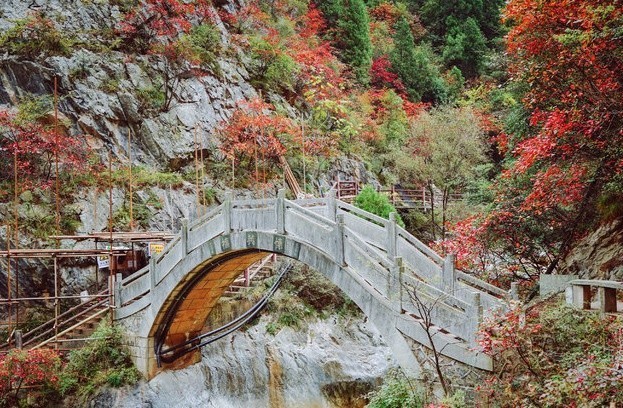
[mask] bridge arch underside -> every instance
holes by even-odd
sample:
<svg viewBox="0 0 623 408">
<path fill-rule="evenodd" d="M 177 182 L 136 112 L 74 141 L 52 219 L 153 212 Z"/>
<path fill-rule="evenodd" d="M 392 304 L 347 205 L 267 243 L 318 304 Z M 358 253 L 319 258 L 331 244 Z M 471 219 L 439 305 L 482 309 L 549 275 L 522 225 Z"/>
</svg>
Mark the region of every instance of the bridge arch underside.
<svg viewBox="0 0 623 408">
<path fill-rule="evenodd" d="M 332 257 L 314 246 L 299 241 L 292 236 L 262 231 L 244 231 L 216 236 L 191 250 L 164 276 L 152 288 L 148 296 L 148 304 L 139 300 L 141 311 L 125 318 L 123 308 L 117 311 L 119 322 L 124 325 L 132 339 L 130 344 L 137 367 L 150 379 L 163 368 L 181 368 L 200 359 L 199 350 L 173 363 L 157 367 L 155 336 L 165 336 L 166 347 L 175 346 L 200 333 L 211 309 L 223 292 L 245 268 L 270 253 L 274 253 L 294 259 L 318 271 L 337 286 L 359 307 L 381 334 L 401 367 L 413 375 L 419 375 L 421 367 L 412 350 L 412 340 L 425 345 L 428 341 L 425 333 L 410 315 L 403 313 L 399 305 L 388 299 L 376 289 L 357 271 L 350 267 L 337 263 Z M 483 355 L 465 357 L 465 348 L 458 342 L 450 344 L 443 343 L 444 355 L 482 369 L 490 370 L 491 360 Z"/>
<path fill-rule="evenodd" d="M 266 257 L 270 253 L 254 249 L 229 252 L 215 256 L 198 265 L 185 276 L 167 299 L 156 317 L 149 337 L 155 337 L 155 347 L 161 345 L 166 349 L 180 344 L 195 338 L 202 333 L 206 321 L 214 306 L 237 277 L 242 274 L 244 270 L 256 262 Z M 195 361 L 197 356 L 180 357 L 169 363 L 162 363 L 164 367 L 173 368 L 186 365 L 190 362 Z"/>
</svg>

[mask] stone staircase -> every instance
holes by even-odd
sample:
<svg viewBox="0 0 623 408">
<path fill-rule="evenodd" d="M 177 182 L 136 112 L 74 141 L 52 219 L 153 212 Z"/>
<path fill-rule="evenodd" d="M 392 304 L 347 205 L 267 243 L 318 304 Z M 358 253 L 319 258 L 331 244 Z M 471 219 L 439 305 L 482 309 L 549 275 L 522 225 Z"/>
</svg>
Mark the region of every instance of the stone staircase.
<svg viewBox="0 0 623 408">
<path fill-rule="evenodd" d="M 247 289 L 257 286 L 257 284 L 274 275 L 276 260 L 276 254 L 271 254 L 250 266 L 240 275 L 234 281 L 224 293 L 224 296 L 231 297 Z"/>
</svg>

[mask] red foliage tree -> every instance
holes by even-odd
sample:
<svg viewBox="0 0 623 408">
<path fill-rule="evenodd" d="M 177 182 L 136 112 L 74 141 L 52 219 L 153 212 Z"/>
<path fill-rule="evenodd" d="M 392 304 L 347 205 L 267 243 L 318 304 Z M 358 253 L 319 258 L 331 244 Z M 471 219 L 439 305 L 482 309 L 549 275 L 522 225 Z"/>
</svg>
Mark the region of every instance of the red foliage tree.
<svg viewBox="0 0 623 408">
<path fill-rule="evenodd" d="M 22 189 L 34 187 L 47 188 L 51 186 L 55 175 L 55 162 L 58 158 L 60 173 L 77 172 L 85 169 L 86 161 L 86 151 L 79 138 L 70 136 L 61 131 L 57 132 L 38 123 L 25 123 L 19 120 L 11 113 L 5 110 L 0 110 L 0 155 L 2 163 L 0 170 L 3 179 L 12 181 L 15 169 Z M 13 165 L 15 161 L 17 165 L 17 170 Z"/>
<path fill-rule="evenodd" d="M 239 162 L 245 162 L 249 165 L 253 163 L 253 159 L 264 158 L 278 163 L 279 157 L 285 153 L 284 140 L 291 137 L 296 131 L 289 119 L 274 113 L 274 107 L 258 98 L 248 101 L 239 102 L 238 107 L 233 113 L 229 121 L 222 123 L 219 130 L 221 142 L 221 150 L 228 156 Z"/>
<path fill-rule="evenodd" d="M 41 386 L 54 386 L 59 380 L 58 375 L 61 364 L 60 357 L 56 351 L 44 349 L 29 350 L 27 351 L 14 349 L 4 356 L 0 356 L 0 402 L 7 406 L 17 406 L 18 396 L 19 391 L 24 387 Z"/>
<path fill-rule="evenodd" d="M 598 201 L 609 195 L 621 196 L 623 184 L 623 114 L 623 37 L 617 34 L 623 18 L 623 9 L 618 0 L 543 1 L 535 0 L 511 0 L 506 6 L 505 19 L 512 27 L 506 39 L 512 79 L 528 86 L 522 101 L 530 116 L 528 133 L 499 137 L 508 152 L 508 166 L 497 183 L 495 209 L 475 223 L 474 234 L 488 240 L 483 246 L 498 248 L 501 252 L 513 254 L 520 263 L 528 259 L 533 273 L 553 271 L 574 242 L 599 218 Z"/>
</svg>

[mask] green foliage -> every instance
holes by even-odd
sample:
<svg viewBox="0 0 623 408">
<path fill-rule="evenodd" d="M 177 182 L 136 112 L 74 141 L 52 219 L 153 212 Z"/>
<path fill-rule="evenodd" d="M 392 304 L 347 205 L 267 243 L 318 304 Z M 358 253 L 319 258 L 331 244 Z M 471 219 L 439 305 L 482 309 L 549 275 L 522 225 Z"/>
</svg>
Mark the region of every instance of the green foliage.
<svg viewBox="0 0 623 408">
<path fill-rule="evenodd" d="M 367 407 L 370 408 L 424 408 L 425 400 L 423 393 L 415 387 L 415 380 L 411 380 L 402 373 L 397 371 L 391 371 L 385 378 L 381 388 L 369 395 L 370 401 Z"/>
<path fill-rule="evenodd" d="M 120 330 L 114 326 L 110 326 L 107 322 L 103 321 L 83 348 L 71 352 L 67 363 L 60 376 L 60 392 L 62 396 L 74 392 L 80 397 L 85 399 L 99 387 L 105 385 L 117 387 L 127 384 L 135 384 L 140 378 L 140 374 L 133 365 L 127 352 L 122 345 L 122 336 Z"/>
<path fill-rule="evenodd" d="M 396 213 L 396 222 L 403 228 L 405 225 L 400 215 L 395 208 L 391 204 L 387 196 L 376 191 L 370 186 L 365 186 L 355 198 L 354 203 L 355 206 L 371 213 L 387 219 L 389 218 L 389 214 L 393 212 Z"/>
<path fill-rule="evenodd" d="M 16 55 L 31 59 L 40 58 L 45 58 L 51 56 L 69 56 L 75 41 L 64 32 L 57 29 L 52 21 L 38 12 L 26 18 L 14 21 L 14 26 L 4 32 L 0 37 L 0 50 Z"/>
<path fill-rule="evenodd" d="M 433 63 L 434 58 L 430 49 L 424 46 L 416 46 L 414 40 L 408 21 L 402 16 L 397 22 L 395 28 L 394 40 L 395 46 L 393 50 L 390 54 L 390 59 L 392 68 L 404 85 L 411 101 L 441 102 L 445 100 L 447 91 L 446 86 L 443 80 L 440 76 L 439 70 Z"/>
<path fill-rule="evenodd" d="M 470 17 L 465 21 L 452 27 L 447 35 L 443 52 L 443 58 L 447 66 L 455 66 L 459 67 L 463 75 L 468 78 L 473 78 L 480 74 L 484 65 L 484 57 L 487 51 L 486 41 L 475 20 Z"/>
<path fill-rule="evenodd" d="M 265 90 L 277 92 L 292 91 L 295 78 L 298 67 L 295 61 L 277 45 L 270 42 L 260 36 L 253 36 L 250 40 L 252 62 L 250 63 L 249 69 L 253 76 L 252 83 L 256 86 Z"/>
<path fill-rule="evenodd" d="M 162 86 L 158 84 L 154 85 L 153 84 L 142 87 L 136 88 L 136 96 L 142 109 L 153 110 L 159 110 L 164 108 L 166 103 L 166 93 Z"/>
<path fill-rule="evenodd" d="M 266 325 L 266 331 L 274 336 L 282 327 L 300 328 L 306 319 L 315 318 L 321 318 L 334 314 L 341 316 L 355 315 L 360 311 L 353 302 L 346 298 L 341 290 L 319 273 L 310 269 L 306 266 L 300 265 L 288 274 L 277 293 L 269 301 L 268 308 L 272 320 Z"/>
<path fill-rule="evenodd" d="M 370 39 L 369 18 L 366 7 L 363 0 L 348 0 L 343 10 L 340 14 L 340 18 L 338 22 L 339 34 L 338 42 L 342 59 L 350 66 L 353 71 L 355 77 L 358 82 L 365 85 L 369 82 L 369 72 L 372 62 L 372 47 Z"/>
<path fill-rule="evenodd" d="M 185 36 L 182 41 L 190 47 L 194 55 L 204 64 L 213 64 L 222 49 L 221 36 L 218 28 L 211 24 L 202 24 L 192 28 L 189 35 Z"/>
<path fill-rule="evenodd" d="M 17 107 L 18 108 L 18 112 L 16 116 L 16 121 L 21 124 L 33 123 L 40 121 L 48 114 L 53 111 L 54 108 L 52 95 L 25 95 L 19 103 Z"/>
<path fill-rule="evenodd" d="M 344 10 L 343 0 L 325 0 L 318 3 L 318 5 L 323 14 L 323 15 L 329 26 L 335 27 L 338 23 Z"/>
</svg>

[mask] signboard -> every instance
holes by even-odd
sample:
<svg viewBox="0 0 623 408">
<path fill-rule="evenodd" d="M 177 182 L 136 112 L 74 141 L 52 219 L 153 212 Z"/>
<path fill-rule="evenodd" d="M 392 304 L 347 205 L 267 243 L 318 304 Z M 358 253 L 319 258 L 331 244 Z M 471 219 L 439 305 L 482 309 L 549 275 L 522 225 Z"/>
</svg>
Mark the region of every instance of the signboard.
<svg viewBox="0 0 623 408">
<path fill-rule="evenodd" d="M 154 243 L 149 243 L 148 250 L 149 257 L 150 256 L 152 256 L 160 254 L 164 249 L 165 245 L 164 244 Z"/>
<path fill-rule="evenodd" d="M 98 268 L 100 269 L 104 269 L 109 268 L 109 256 L 107 255 L 101 255 L 97 257 Z"/>
</svg>

